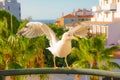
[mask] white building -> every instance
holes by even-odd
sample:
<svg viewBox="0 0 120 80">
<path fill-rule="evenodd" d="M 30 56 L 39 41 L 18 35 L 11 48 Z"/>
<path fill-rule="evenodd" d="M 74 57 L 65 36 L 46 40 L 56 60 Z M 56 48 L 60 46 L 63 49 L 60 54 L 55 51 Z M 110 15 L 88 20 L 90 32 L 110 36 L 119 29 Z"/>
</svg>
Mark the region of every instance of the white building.
<svg viewBox="0 0 120 80">
<path fill-rule="evenodd" d="M 107 35 L 107 41 L 106 46 L 109 47 L 116 45 L 120 45 L 120 0 L 99 0 L 99 6 L 96 6 L 92 8 L 93 13 L 94 11 L 94 16 L 95 17 L 91 18 L 91 23 L 90 21 L 91 27 L 91 33 L 95 34 L 99 34 L 103 33 Z M 120 65 L 120 50 L 117 51 L 113 54 L 117 55 L 115 57 L 117 58 L 112 60 L 116 62 Z M 120 71 L 120 70 L 116 70 L 119 71 Z"/>
<path fill-rule="evenodd" d="M 120 0 L 99 0 L 99 6 L 96 6 L 92 8 L 92 10 L 94 14 L 94 16 L 91 20 L 90 24 L 92 25 L 91 30 L 92 33 L 94 34 L 98 33 L 97 34 L 105 33 L 107 36 L 107 46 L 117 45 L 118 43 L 119 40 L 120 42 Z"/>
<path fill-rule="evenodd" d="M 120 0 L 99 0 L 99 6 L 94 7 L 93 6 L 92 11 L 95 13 L 94 18 L 91 19 L 91 21 L 95 21 L 104 22 L 110 22 L 114 21 L 115 18 L 120 18 Z"/>
<path fill-rule="evenodd" d="M 17 2 L 17 0 L 0 0 L 0 8 L 3 9 L 4 9 L 12 14 L 19 20 L 21 19 L 21 8 L 20 3 Z"/>
</svg>

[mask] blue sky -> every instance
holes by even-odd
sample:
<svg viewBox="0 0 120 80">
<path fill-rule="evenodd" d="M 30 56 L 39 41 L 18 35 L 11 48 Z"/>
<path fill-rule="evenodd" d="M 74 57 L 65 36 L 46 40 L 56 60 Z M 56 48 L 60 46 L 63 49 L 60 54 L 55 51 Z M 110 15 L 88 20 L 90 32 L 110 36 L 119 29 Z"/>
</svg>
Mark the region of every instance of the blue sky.
<svg viewBox="0 0 120 80">
<path fill-rule="evenodd" d="M 87 9 L 91 9 L 93 5 L 94 6 L 97 6 L 99 1 L 100 0 L 19 0 L 17 1 L 21 3 L 21 11 L 22 19 L 23 19 L 30 16 L 33 18 L 31 19 L 55 19 L 59 18 L 62 14 L 63 13 L 65 14 L 63 15 L 70 13 L 75 9 L 75 10 L 80 9 L 86 8 Z"/>
</svg>

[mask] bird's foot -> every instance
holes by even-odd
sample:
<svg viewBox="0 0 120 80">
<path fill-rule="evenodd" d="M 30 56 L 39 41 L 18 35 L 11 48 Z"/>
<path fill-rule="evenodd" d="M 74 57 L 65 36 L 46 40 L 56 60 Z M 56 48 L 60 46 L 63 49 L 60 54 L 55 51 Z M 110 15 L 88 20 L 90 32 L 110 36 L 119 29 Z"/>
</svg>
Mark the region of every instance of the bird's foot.
<svg viewBox="0 0 120 80">
<path fill-rule="evenodd" d="M 68 66 L 66 68 L 70 70 L 73 68 Z"/>
<path fill-rule="evenodd" d="M 59 67 L 54 67 L 54 70 L 57 70 L 58 68 Z"/>
</svg>

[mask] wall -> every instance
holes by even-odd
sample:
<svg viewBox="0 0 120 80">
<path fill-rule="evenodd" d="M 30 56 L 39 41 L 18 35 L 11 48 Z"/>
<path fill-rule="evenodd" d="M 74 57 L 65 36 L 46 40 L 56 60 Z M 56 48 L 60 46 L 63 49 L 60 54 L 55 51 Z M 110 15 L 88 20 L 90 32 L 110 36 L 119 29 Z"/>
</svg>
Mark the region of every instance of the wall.
<svg viewBox="0 0 120 80">
<path fill-rule="evenodd" d="M 0 2 L 0 8 L 2 8 L 2 2 Z"/>
<path fill-rule="evenodd" d="M 17 0 L 7 0 L 9 1 L 6 0 L 4 3 L 5 7 L 4 8 L 6 10 L 11 13 L 16 17 L 17 17 L 18 20 L 22 19 L 21 18 L 21 8 L 20 3 L 17 2 Z M 3 9 L 3 3 L 1 1 L 0 3 L 0 8 L 2 8 Z"/>
<path fill-rule="evenodd" d="M 19 21 L 21 17 L 21 14 L 20 3 L 14 2 L 6 2 L 6 10 L 11 13 L 15 16 L 16 16 Z"/>
<path fill-rule="evenodd" d="M 120 40 L 120 19 L 118 19 L 114 20 L 111 24 L 107 25 L 109 26 L 108 29 L 108 36 L 107 45 L 116 44 L 118 44 L 118 40 Z"/>
<path fill-rule="evenodd" d="M 78 22 L 78 18 L 64 18 L 64 27 L 65 25 L 66 24 L 74 22 Z"/>
</svg>

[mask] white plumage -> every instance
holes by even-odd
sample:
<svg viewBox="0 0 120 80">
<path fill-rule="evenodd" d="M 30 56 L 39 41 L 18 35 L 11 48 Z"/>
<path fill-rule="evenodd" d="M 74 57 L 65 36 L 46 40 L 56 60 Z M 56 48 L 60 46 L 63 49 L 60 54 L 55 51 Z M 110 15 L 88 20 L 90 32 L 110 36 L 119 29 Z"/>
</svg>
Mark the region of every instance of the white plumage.
<svg viewBox="0 0 120 80">
<path fill-rule="evenodd" d="M 61 40 L 58 39 L 53 31 L 52 29 L 51 31 L 51 27 L 50 29 L 46 24 L 38 22 L 30 22 L 28 23 L 27 23 L 25 27 L 24 27 L 19 31 L 18 31 L 17 35 L 24 36 L 28 38 L 32 38 L 43 35 L 47 35 L 45 36 L 49 39 L 50 43 L 50 47 L 46 48 L 52 53 L 54 57 L 54 67 L 56 67 L 55 61 L 55 57 L 58 57 L 65 58 L 65 62 L 67 66 L 68 67 L 69 67 L 67 63 L 67 62 L 66 58 L 68 54 L 70 54 L 72 48 L 71 45 L 71 41 L 73 38 L 73 34 L 76 35 L 80 36 L 81 37 L 85 37 L 87 34 L 89 27 L 84 24 L 79 25 L 72 29 L 67 32 L 64 33 Z"/>
</svg>

